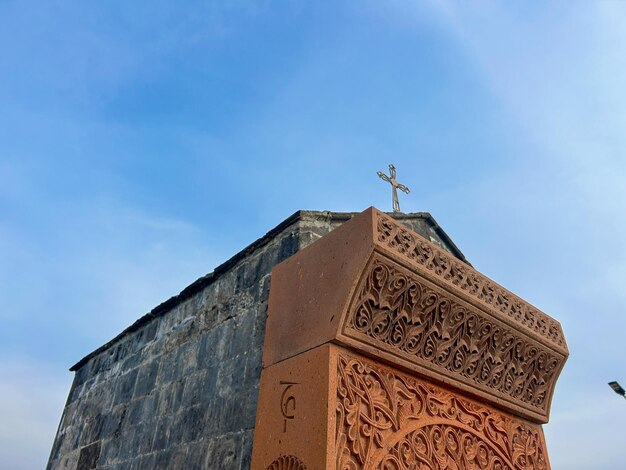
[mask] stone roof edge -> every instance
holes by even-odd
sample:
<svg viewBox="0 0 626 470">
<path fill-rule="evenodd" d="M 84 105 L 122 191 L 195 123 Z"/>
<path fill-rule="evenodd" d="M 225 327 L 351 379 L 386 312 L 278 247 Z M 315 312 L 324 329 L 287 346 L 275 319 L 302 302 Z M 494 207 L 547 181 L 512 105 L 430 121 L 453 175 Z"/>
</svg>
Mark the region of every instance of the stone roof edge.
<svg viewBox="0 0 626 470">
<path fill-rule="evenodd" d="M 199 278 L 186 287 L 178 294 L 171 297 L 154 308 L 149 312 L 141 317 L 109 341 L 88 354 L 71 367 L 68 371 L 75 372 L 83 366 L 91 359 L 121 340 L 125 336 L 138 330 L 147 323 L 171 310 L 217 280 L 221 275 L 258 249 L 266 245 L 280 233 L 292 225 L 303 219 L 313 219 L 324 220 L 329 222 L 334 221 L 348 220 L 360 212 L 343 212 L 298 210 L 265 234 L 223 263 L 219 265 L 211 272 Z M 428 221 L 436 232 L 453 250 L 453 254 L 463 261 L 469 264 L 465 257 L 434 219 L 429 212 L 418 212 L 414 213 L 386 213 L 397 220 L 416 218 L 422 218 Z"/>
</svg>

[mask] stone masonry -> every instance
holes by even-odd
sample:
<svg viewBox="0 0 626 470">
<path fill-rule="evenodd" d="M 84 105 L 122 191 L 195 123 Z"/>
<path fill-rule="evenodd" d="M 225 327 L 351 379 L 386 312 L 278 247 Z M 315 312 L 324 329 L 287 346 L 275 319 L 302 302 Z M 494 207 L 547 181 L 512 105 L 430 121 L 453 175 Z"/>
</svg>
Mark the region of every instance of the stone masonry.
<svg viewBox="0 0 626 470">
<path fill-rule="evenodd" d="M 299 211 L 229 260 L 144 316 L 112 340 L 84 358 L 71 368 L 75 376 L 51 452 L 47 469 L 228 469 L 237 470 L 250 468 L 271 271 L 274 266 L 351 218 L 353 213 Z M 428 213 L 389 214 L 465 262 L 464 257 Z"/>
</svg>

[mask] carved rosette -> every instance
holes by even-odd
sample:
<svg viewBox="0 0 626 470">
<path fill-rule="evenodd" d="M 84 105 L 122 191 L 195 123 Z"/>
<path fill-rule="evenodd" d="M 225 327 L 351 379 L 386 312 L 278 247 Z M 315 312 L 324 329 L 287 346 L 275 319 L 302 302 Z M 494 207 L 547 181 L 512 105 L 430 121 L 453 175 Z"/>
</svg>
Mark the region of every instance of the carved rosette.
<svg viewBox="0 0 626 470">
<path fill-rule="evenodd" d="M 490 408 L 452 394 L 427 382 L 371 362 L 339 355 L 337 365 L 338 382 L 337 387 L 336 432 L 335 450 L 337 470 L 378 469 L 389 470 L 430 469 L 492 469 L 545 470 L 549 468 L 540 427 L 526 423 Z"/>
<path fill-rule="evenodd" d="M 543 346 L 518 330 L 514 329 L 468 303 L 456 298 L 446 291 L 382 256 L 374 256 L 361 280 L 345 323 L 344 334 L 359 341 L 363 341 L 427 369 L 447 376 L 487 395 L 508 401 L 536 415 L 547 415 L 552 388 L 564 361 L 564 357 Z"/>
<path fill-rule="evenodd" d="M 302 463 L 298 457 L 291 455 L 286 455 L 280 457 L 274 461 L 268 466 L 267 470 L 307 470 L 306 466 Z"/>
</svg>

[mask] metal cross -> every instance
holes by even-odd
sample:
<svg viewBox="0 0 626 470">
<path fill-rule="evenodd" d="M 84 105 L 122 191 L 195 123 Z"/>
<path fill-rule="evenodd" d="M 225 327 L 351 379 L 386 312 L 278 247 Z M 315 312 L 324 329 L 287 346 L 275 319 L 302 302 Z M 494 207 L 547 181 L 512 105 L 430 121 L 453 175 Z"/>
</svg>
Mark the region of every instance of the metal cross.
<svg viewBox="0 0 626 470">
<path fill-rule="evenodd" d="M 396 170 L 394 164 L 389 164 L 390 177 L 378 170 L 377 174 L 380 178 L 387 182 L 391 184 L 392 188 L 392 202 L 393 212 L 400 212 L 400 207 L 398 199 L 397 190 L 398 189 L 408 194 L 410 192 L 409 188 L 404 185 L 397 182 L 395 178 L 396 178 Z"/>
</svg>

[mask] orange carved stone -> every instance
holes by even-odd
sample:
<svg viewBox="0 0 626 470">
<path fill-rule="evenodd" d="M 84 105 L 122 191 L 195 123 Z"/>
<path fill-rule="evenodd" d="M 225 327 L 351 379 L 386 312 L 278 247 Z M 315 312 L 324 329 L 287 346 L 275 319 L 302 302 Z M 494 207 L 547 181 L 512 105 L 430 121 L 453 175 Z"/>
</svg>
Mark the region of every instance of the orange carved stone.
<svg viewBox="0 0 626 470">
<path fill-rule="evenodd" d="M 540 426 L 478 402 L 448 388 L 333 345 L 325 345 L 264 369 L 262 376 L 252 464 L 252 469 L 292 468 L 353 470 L 430 469 L 550 469 L 543 434 Z M 285 398 L 293 400 L 293 408 L 284 413 Z M 278 462 L 285 462 L 293 467 L 280 467 Z M 286 390 L 286 384 L 294 384 Z"/>
<path fill-rule="evenodd" d="M 440 248 L 374 208 L 370 208 L 273 269 L 263 363 L 267 367 L 328 342 L 342 345 L 453 387 L 512 413 L 538 423 L 548 422 L 551 399 L 556 381 L 569 353 L 559 323 Z"/>
<path fill-rule="evenodd" d="M 372 207 L 273 269 L 252 463 L 253 470 L 303 469 L 372 470 L 476 469 L 495 470 L 543 470 L 550 469 L 541 424 L 548 421 L 554 387 L 569 353 L 559 323 L 432 243 Z"/>
</svg>

